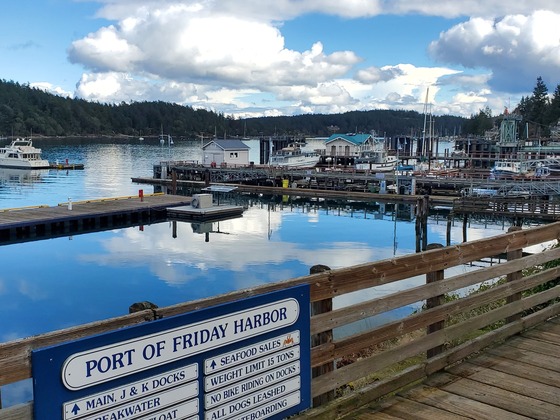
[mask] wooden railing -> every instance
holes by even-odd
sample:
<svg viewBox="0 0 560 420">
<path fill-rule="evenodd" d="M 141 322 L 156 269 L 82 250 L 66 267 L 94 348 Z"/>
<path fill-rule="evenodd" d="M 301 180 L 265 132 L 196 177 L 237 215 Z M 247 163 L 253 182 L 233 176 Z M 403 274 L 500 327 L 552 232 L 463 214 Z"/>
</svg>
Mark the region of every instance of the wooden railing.
<svg viewBox="0 0 560 420">
<path fill-rule="evenodd" d="M 0 386 L 31 378 L 31 350 L 160 318 L 184 313 L 300 284 L 310 284 L 312 308 L 311 335 L 319 338 L 311 349 L 311 367 L 316 375 L 311 384 L 315 407 L 303 413 L 299 417 L 323 419 L 334 419 L 380 397 L 415 382 L 492 344 L 524 330 L 560 313 L 560 286 L 556 285 L 560 276 L 560 267 L 554 267 L 554 261 L 560 259 L 560 248 L 551 246 L 560 236 L 560 222 L 529 229 L 511 228 L 511 232 L 494 237 L 447 247 L 432 243 L 425 252 L 345 268 L 329 270 L 273 284 L 268 284 L 223 295 L 162 308 L 149 309 L 120 317 L 0 344 Z M 389 321 L 363 329 L 353 335 L 341 336 L 340 327 L 381 314 L 412 306 L 419 309 L 404 316 L 388 317 Z M 33 401 L 0 410 L 0 419 L 32 419 Z M 337 298 L 356 292 L 361 296 L 376 296 L 347 306 L 337 305 Z M 473 263 L 498 255 L 507 255 L 507 261 L 484 267 Z M 527 255 L 527 247 L 545 244 L 544 251 Z M 477 288 L 476 294 L 468 291 Z"/>
</svg>

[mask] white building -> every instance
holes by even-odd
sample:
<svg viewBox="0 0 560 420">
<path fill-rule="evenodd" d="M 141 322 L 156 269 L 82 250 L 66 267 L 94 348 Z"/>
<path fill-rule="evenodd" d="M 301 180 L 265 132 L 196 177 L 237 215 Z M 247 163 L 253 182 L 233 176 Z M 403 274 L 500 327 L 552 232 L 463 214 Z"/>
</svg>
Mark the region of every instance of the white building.
<svg viewBox="0 0 560 420">
<path fill-rule="evenodd" d="M 203 145 L 203 164 L 211 166 L 245 165 L 249 165 L 249 155 L 250 147 L 245 144 L 241 141 L 236 139 L 227 139 L 221 140 L 215 139 Z"/>
<path fill-rule="evenodd" d="M 380 138 L 376 138 L 370 134 L 355 134 L 351 133 L 349 134 L 333 134 L 325 141 L 326 155 L 333 156 L 355 157 L 360 155 L 362 151 L 373 149 L 375 144 L 379 142 L 383 143 L 384 139 Z"/>
</svg>

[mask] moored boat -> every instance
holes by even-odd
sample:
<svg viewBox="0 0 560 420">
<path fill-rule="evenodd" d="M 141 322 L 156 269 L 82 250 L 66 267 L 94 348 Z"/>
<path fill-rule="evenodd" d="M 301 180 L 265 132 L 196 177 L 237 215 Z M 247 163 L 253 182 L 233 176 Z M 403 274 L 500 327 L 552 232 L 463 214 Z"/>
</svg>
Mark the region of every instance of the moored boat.
<svg viewBox="0 0 560 420">
<path fill-rule="evenodd" d="M 491 174 L 499 176 L 519 176 L 524 175 L 528 173 L 528 168 L 521 161 L 515 160 L 501 160 L 495 162 L 491 170 Z"/>
<path fill-rule="evenodd" d="M 41 158 L 41 149 L 34 147 L 31 139 L 17 138 L 7 145 L 3 147 L 0 147 L 0 167 L 24 169 L 45 169 L 50 167 L 49 162 Z"/>
<path fill-rule="evenodd" d="M 294 167 L 314 167 L 319 162 L 321 155 L 316 152 L 307 152 L 302 150 L 302 145 L 299 143 L 290 143 L 288 146 L 281 149 L 274 153 L 270 157 L 269 164 L 273 166 Z"/>
<path fill-rule="evenodd" d="M 369 170 L 373 172 L 391 172 L 395 170 L 399 159 L 393 155 L 389 155 L 385 149 L 374 149 L 361 152 L 359 157 L 355 158 L 354 165 L 357 170 Z"/>
</svg>

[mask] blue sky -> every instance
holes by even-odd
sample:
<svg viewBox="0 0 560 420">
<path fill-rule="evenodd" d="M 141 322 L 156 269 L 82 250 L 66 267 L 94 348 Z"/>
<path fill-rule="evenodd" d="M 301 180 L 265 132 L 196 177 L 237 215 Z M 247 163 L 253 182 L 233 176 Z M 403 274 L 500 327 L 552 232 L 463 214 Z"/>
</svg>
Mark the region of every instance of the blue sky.
<svg viewBox="0 0 560 420">
<path fill-rule="evenodd" d="M 547 0 L 508 2 L 493 0 L 424 1 L 417 0 L 211 0 L 22 0 L 3 4 L 0 78 L 30 84 L 54 93 L 106 103 L 159 100 L 208 109 L 238 117 L 316 113 L 338 113 L 356 110 L 387 109 L 410 109 L 423 112 L 428 93 L 429 110 L 436 115 L 447 114 L 469 116 L 487 107 L 496 115 L 517 105 L 522 96 L 530 95 L 540 75 L 551 93 L 560 82 L 560 2 Z"/>
</svg>

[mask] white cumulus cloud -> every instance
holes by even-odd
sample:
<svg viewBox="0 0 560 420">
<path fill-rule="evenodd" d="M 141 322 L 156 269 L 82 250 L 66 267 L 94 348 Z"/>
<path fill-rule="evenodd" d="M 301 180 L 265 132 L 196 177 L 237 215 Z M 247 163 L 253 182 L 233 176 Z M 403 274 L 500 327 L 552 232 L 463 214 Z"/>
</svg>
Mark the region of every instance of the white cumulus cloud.
<svg viewBox="0 0 560 420">
<path fill-rule="evenodd" d="M 556 81 L 560 70 L 560 14 L 549 11 L 537 11 L 528 16 L 512 15 L 497 19 L 472 18 L 468 21 L 455 26 L 442 34 L 439 39 L 431 43 L 429 49 L 431 54 L 439 60 L 453 64 L 459 64 L 468 68 L 485 68 L 491 70 L 493 77 L 487 81 L 491 87 L 498 90 L 514 92 L 521 86 L 520 79 L 532 84 L 540 76 L 552 82 Z"/>
<path fill-rule="evenodd" d="M 98 0 L 101 6 L 96 15 L 110 23 L 73 42 L 68 49 L 69 61 L 83 66 L 86 71 L 77 85 L 76 96 L 106 102 L 161 100 L 214 110 L 235 116 L 288 115 L 299 113 L 328 113 L 373 109 L 413 109 L 422 111 L 425 93 L 430 85 L 434 113 L 453 113 L 467 116 L 489 105 L 496 111 L 503 107 L 504 98 L 525 95 L 539 75 L 551 83 L 556 83 L 560 58 L 560 3 L 542 0 L 510 4 L 495 0 L 462 0 L 450 2 L 429 2 L 417 0 L 350 0 L 343 2 L 331 0 L 280 0 L 273 2 L 245 0 Z M 373 63 L 353 50 L 354 44 L 334 49 L 327 38 L 318 38 L 299 48 L 288 46 L 283 31 L 285 22 L 313 14 L 338 16 L 344 19 L 360 19 L 393 15 L 452 19 L 450 26 L 428 45 L 423 46 L 435 61 L 432 65 L 415 64 L 404 57 L 399 62 Z M 337 27 L 320 28 L 335 34 Z"/>
</svg>

